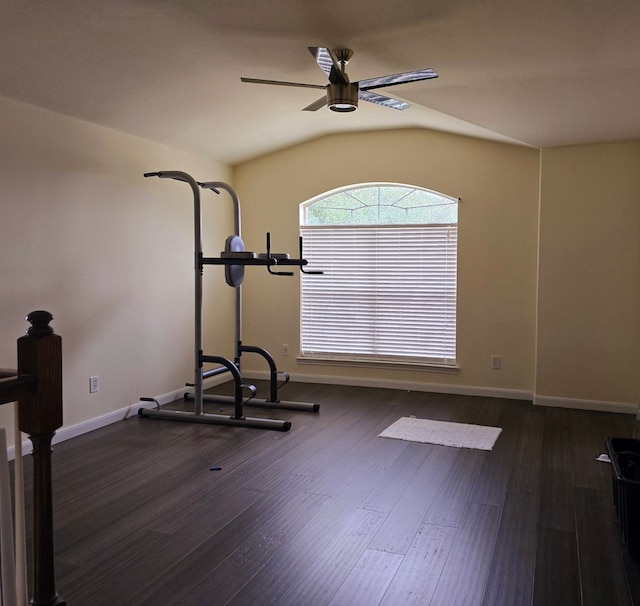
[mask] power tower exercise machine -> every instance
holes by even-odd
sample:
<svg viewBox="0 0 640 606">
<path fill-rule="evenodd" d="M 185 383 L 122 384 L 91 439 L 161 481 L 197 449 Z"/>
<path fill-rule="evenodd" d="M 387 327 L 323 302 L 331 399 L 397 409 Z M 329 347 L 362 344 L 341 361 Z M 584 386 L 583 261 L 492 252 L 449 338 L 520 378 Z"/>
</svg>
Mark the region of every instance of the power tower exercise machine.
<svg viewBox="0 0 640 606">
<path fill-rule="evenodd" d="M 302 272 L 319 274 L 323 272 L 306 270 L 307 261 L 303 259 L 302 237 L 299 241 L 299 258 L 292 258 L 286 253 L 272 253 L 270 233 L 266 233 L 266 252 L 257 254 L 246 250 L 241 235 L 241 216 L 239 199 L 236 192 L 228 184 L 221 182 L 199 182 L 187 173 L 178 171 L 145 172 L 144 177 L 167 178 L 187 183 L 191 187 L 194 201 L 194 219 L 195 331 L 194 384 L 186 383 L 194 388 L 194 393 L 185 393 L 185 399 L 194 401 L 194 412 L 162 410 L 156 402 L 156 408 L 140 408 L 138 414 L 145 417 L 213 424 L 249 427 L 282 431 L 289 431 L 292 422 L 285 420 L 245 417 L 244 406 L 256 406 L 317 412 L 320 406 L 316 403 L 281 401 L 278 397 L 278 390 L 289 381 L 289 374 L 278 371 L 273 357 L 264 348 L 242 344 L 242 284 L 246 266 L 265 266 L 270 274 L 278 276 L 293 276 L 294 272 L 275 269 L 284 266 L 298 267 Z M 220 356 L 203 354 L 203 270 L 206 265 L 224 265 L 226 283 L 235 289 L 235 355 L 233 360 Z M 209 190 L 217 194 L 224 189 L 230 196 L 234 206 L 234 233 L 225 240 L 225 248 L 218 257 L 205 257 L 203 253 L 201 189 Z M 244 384 L 241 373 L 241 358 L 243 353 L 257 354 L 266 360 L 270 372 L 269 388 L 270 392 L 268 400 L 255 398 L 257 391 L 254 385 Z M 204 395 L 203 380 L 229 372 L 234 384 L 234 396 Z M 233 404 L 234 410 L 232 416 L 204 412 L 204 402 Z M 205 371 L 204 365 L 217 365 Z M 153 398 L 140 398 L 144 401 L 153 401 Z M 243 393 L 246 389 L 249 394 L 247 398 Z M 283 383 L 278 384 L 280 376 Z"/>
</svg>

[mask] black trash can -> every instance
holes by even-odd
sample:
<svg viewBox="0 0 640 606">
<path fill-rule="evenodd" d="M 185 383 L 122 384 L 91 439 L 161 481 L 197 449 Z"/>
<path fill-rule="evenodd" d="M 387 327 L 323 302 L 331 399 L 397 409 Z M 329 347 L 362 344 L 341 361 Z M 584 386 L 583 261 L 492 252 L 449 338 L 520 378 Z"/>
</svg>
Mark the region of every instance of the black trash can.
<svg viewBox="0 0 640 606">
<path fill-rule="evenodd" d="M 630 556 L 636 559 L 640 559 L 640 440 L 628 438 L 606 438 L 606 444 L 612 464 L 613 496 L 617 519 L 622 541 Z"/>
</svg>

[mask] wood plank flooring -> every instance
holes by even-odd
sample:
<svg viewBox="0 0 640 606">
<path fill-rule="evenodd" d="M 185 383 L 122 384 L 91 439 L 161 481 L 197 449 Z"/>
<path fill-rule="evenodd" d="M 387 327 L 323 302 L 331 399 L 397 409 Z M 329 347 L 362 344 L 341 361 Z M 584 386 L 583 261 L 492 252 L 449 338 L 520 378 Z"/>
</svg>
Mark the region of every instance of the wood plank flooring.
<svg viewBox="0 0 640 606">
<path fill-rule="evenodd" d="M 251 408 L 250 415 L 292 419 L 290 433 L 175 422 L 134 417 L 55 446 L 53 462 L 58 591 L 70 605 L 113 606 L 227 605 L 354 606 L 485 606 L 550 605 L 625 606 L 639 603 L 640 567 L 620 548 L 614 514 L 610 466 L 594 459 L 605 450 L 605 437 L 632 435 L 633 416 L 542 408 L 523 401 L 311 384 L 289 384 L 282 398 L 320 403 L 320 414 Z M 501 426 L 503 430 L 492 452 L 476 451 L 378 438 L 378 434 L 400 416 L 409 416 Z M 190 407 L 179 401 L 171 407 Z"/>
</svg>

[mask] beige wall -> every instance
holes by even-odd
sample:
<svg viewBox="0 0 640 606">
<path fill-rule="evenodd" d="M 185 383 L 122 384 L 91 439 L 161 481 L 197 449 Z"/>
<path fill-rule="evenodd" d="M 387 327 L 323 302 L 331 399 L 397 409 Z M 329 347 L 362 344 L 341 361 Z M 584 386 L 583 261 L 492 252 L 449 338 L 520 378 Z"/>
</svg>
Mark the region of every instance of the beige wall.
<svg viewBox="0 0 640 606">
<path fill-rule="evenodd" d="M 63 337 L 65 426 L 77 424 L 135 403 L 141 395 L 158 395 L 178 388 L 193 376 L 193 199 L 187 185 L 165 180 L 143 178 L 143 172 L 158 170 L 185 170 L 199 179 L 229 180 L 231 172 L 224 165 L 117 132 L 0 97 L 0 277 L 0 367 L 16 367 L 16 339 L 28 328 L 22 318 L 33 309 L 47 309 L 55 315 L 54 328 Z M 227 319 L 232 312 L 230 293 L 220 292 L 215 276 L 205 281 L 209 301 L 216 297 L 216 305 L 208 305 L 207 346 L 231 354 L 232 337 Z M 220 204 L 221 213 L 213 216 L 214 204 L 207 200 L 207 242 L 216 255 L 231 215 L 229 206 Z M 89 395 L 89 376 L 100 375 L 100 392 Z M 11 411 L 3 406 L 1 424 L 10 425 Z"/>
<path fill-rule="evenodd" d="M 297 252 L 298 203 L 331 189 L 353 183 L 383 181 L 413 184 L 462 198 L 459 219 L 458 337 L 459 374 L 453 374 L 297 364 L 294 356 L 280 356 L 282 344 L 288 343 L 294 355 L 299 349 L 299 278 L 274 278 L 258 267 L 248 271 L 244 289 L 245 343 L 264 346 L 275 354 L 281 366 L 294 374 L 353 377 L 429 383 L 533 392 L 534 387 L 539 166 L 539 150 L 420 130 L 399 130 L 328 136 L 236 166 L 233 177 L 243 205 L 243 235 L 249 250 L 264 250 L 264 231 L 272 231 L 275 251 Z M 491 355 L 502 356 L 502 370 L 490 370 Z M 246 357 L 245 369 L 262 370 L 260 361 Z"/>
<path fill-rule="evenodd" d="M 40 307 L 54 312 L 56 331 L 63 336 L 65 426 L 79 424 L 130 405 L 143 395 L 159 395 L 180 388 L 193 374 L 193 218 L 191 190 L 182 183 L 141 177 L 144 171 L 185 170 L 199 179 L 222 180 L 236 184 L 243 206 L 243 235 L 249 249 L 264 250 L 265 231 L 272 231 L 274 251 L 297 252 L 298 203 L 333 188 L 357 182 L 390 181 L 413 184 L 463 198 L 460 208 L 458 335 L 459 374 L 299 364 L 294 359 L 299 347 L 299 279 L 270 277 L 263 268 L 248 268 L 244 291 L 244 342 L 268 348 L 293 376 L 425 384 L 461 389 L 474 387 L 517 395 L 536 394 L 542 402 L 637 403 L 640 398 L 637 365 L 640 354 L 640 142 L 588 145 L 540 151 L 422 130 L 388 131 L 329 136 L 248 162 L 235 168 L 0 97 L 0 183 L 0 367 L 15 366 L 15 339 L 25 331 L 24 314 Z M 210 267 L 205 270 L 205 352 L 232 356 L 232 290 L 224 284 L 222 268 Z M 216 257 L 232 227 L 230 198 L 205 193 L 205 254 Z M 245 356 L 244 369 L 265 370 L 262 360 Z M 100 375 L 101 392 L 89 395 L 88 378 Z M 490 370 L 490 355 L 502 355 L 502 370 Z M 0 424 L 11 425 L 10 409 L 0 409 Z M 288 343 L 292 356 L 281 356 L 282 343 Z"/>
<path fill-rule="evenodd" d="M 640 396 L 640 165 L 640 141 L 586 145 L 543 150 L 542 154 L 540 228 L 539 308 L 536 393 L 542 400 L 562 398 L 614 403 L 638 403 Z"/>
</svg>

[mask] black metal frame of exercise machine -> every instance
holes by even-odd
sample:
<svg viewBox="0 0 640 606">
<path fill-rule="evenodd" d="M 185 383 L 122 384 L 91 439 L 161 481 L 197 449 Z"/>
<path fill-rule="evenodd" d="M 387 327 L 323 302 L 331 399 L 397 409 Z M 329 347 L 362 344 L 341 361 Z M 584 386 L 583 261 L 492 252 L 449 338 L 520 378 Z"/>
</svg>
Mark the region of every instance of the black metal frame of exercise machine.
<svg viewBox="0 0 640 606">
<path fill-rule="evenodd" d="M 278 389 L 289 381 L 289 375 L 278 371 L 273 357 L 263 348 L 242 344 L 242 284 L 245 266 L 265 266 L 271 275 L 292 276 L 294 272 L 274 270 L 275 266 L 298 266 L 303 273 L 322 273 L 303 269 L 307 262 L 302 256 L 302 239 L 300 239 L 300 258 L 292 259 L 286 254 L 276 254 L 271 252 L 270 234 L 267 233 L 267 252 L 259 254 L 245 251 L 241 235 L 240 203 L 237 194 L 228 184 L 221 182 L 199 182 L 183 171 L 160 171 L 145 173 L 145 177 L 169 178 L 187 183 L 191 188 L 194 200 L 194 227 L 195 251 L 194 255 L 195 281 L 195 357 L 194 384 L 186 384 L 194 387 L 194 394 L 185 394 L 185 399 L 194 401 L 194 412 L 161 410 L 158 404 L 155 409 L 143 408 L 139 410 L 139 416 L 212 424 L 239 426 L 286 431 L 291 427 L 291 421 L 271 419 L 246 417 L 243 413 L 244 405 L 318 412 L 320 406 L 315 403 L 284 401 L 278 400 Z M 226 283 L 235 289 L 235 357 L 233 361 L 223 357 L 203 354 L 203 270 L 205 265 L 224 265 Z M 202 234 L 202 210 L 200 194 L 200 188 L 210 190 L 217 194 L 223 189 L 231 196 L 234 206 L 234 235 L 228 237 L 220 257 L 205 257 L 203 253 Z M 241 375 L 241 357 L 243 353 L 256 353 L 267 361 L 270 371 L 270 395 L 268 399 L 255 399 L 256 387 L 244 384 Z M 207 378 L 230 372 L 234 382 L 234 396 L 204 395 L 203 381 Z M 234 405 L 234 413 L 230 416 L 204 412 L 204 401 Z M 214 369 L 203 370 L 204 364 L 218 364 Z M 285 380 L 278 386 L 278 375 L 282 375 Z M 251 394 L 245 399 L 243 393 L 246 388 Z M 142 398 L 143 401 L 156 401 L 151 398 Z"/>
</svg>

